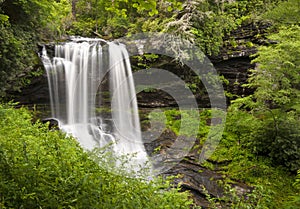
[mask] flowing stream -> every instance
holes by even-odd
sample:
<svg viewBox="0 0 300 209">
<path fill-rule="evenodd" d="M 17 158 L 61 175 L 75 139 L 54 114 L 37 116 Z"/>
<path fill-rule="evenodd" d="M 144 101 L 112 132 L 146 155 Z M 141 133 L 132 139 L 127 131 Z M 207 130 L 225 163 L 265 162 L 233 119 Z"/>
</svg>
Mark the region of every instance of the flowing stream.
<svg viewBox="0 0 300 209">
<path fill-rule="evenodd" d="M 130 155 L 135 154 L 131 164 L 138 167 L 146 165 L 147 160 L 147 155 L 142 140 L 134 83 L 128 53 L 124 45 L 106 41 L 99 39 L 75 38 L 72 42 L 68 42 L 56 45 L 54 57 L 48 56 L 45 47 L 43 50 L 42 59 L 47 73 L 51 103 L 51 107 L 52 117 L 58 120 L 61 129 L 75 137 L 85 149 L 90 150 L 110 144 L 114 153 L 121 155 Z"/>
</svg>

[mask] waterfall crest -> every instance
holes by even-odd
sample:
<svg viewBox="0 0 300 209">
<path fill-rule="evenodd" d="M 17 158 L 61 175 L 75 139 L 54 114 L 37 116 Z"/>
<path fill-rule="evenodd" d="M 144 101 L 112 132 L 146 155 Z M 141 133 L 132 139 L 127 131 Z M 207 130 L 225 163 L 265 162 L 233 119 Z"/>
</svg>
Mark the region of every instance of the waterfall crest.
<svg viewBox="0 0 300 209">
<path fill-rule="evenodd" d="M 90 150 L 97 147 L 102 147 L 112 142 L 113 151 L 118 154 L 136 154 L 134 165 L 144 166 L 148 159 L 142 140 L 134 83 L 128 53 L 124 44 L 109 43 L 99 39 L 84 39 L 80 38 L 66 43 L 55 45 L 55 54 L 53 58 L 48 57 L 45 47 L 43 50 L 42 59 L 47 73 L 51 104 L 52 117 L 57 119 L 60 123 L 60 128 L 69 134 L 73 135 L 85 149 Z"/>
</svg>

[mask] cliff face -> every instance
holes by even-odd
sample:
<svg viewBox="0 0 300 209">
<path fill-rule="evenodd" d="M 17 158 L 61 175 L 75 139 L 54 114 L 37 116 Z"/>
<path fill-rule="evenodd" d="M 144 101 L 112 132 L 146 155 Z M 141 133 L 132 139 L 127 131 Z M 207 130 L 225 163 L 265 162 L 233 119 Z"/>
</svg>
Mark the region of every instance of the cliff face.
<svg viewBox="0 0 300 209">
<path fill-rule="evenodd" d="M 272 42 L 266 38 L 268 30 L 271 25 L 268 23 L 250 23 L 244 25 L 231 33 L 229 38 L 228 36 L 224 42 L 224 45 L 217 56 L 211 56 L 210 59 L 214 65 L 217 71 L 227 79 L 230 83 L 224 88 L 231 93 L 236 94 L 240 96 L 252 94 L 253 90 L 242 87 L 242 85 L 246 83 L 249 73 L 249 69 L 254 69 L 255 64 L 251 63 L 251 57 L 256 53 L 259 46 L 264 45 L 271 44 Z"/>
<path fill-rule="evenodd" d="M 224 41 L 224 45 L 217 56 L 212 56 L 208 57 L 219 74 L 224 76 L 228 83 L 224 82 L 223 86 L 225 90 L 232 94 L 241 96 L 250 94 L 254 91 L 241 86 L 247 81 L 248 75 L 248 70 L 256 67 L 251 62 L 251 55 L 255 54 L 259 45 L 269 44 L 269 41 L 265 37 L 269 25 L 261 23 L 249 23 L 232 32 L 230 36 Z M 19 93 L 15 93 L 15 101 L 25 105 L 36 104 L 49 104 L 48 86 L 46 74 L 43 75 L 34 79 L 33 79 L 31 84 Z M 138 94 L 139 107 L 169 107 L 176 106 L 176 101 L 169 95 L 164 92 L 157 90 L 152 91 L 143 91 Z M 165 57 L 161 57 L 152 62 L 146 64 L 151 67 L 167 70 L 177 75 L 185 80 L 185 82 L 193 83 L 193 76 L 187 66 L 183 66 L 169 58 Z M 195 97 L 198 102 L 200 107 L 209 107 L 209 99 L 205 90 L 200 83 L 195 92 Z M 53 53 L 54 45 L 47 45 L 49 52 Z M 138 64 L 137 60 L 133 58 L 132 61 L 133 66 Z"/>
<path fill-rule="evenodd" d="M 224 89 L 232 95 L 237 95 L 242 96 L 251 94 L 253 90 L 244 88 L 242 85 L 246 83 L 249 73 L 249 69 L 253 69 L 255 65 L 251 63 L 251 56 L 255 54 L 258 46 L 272 43 L 265 38 L 270 25 L 266 23 L 250 23 L 244 25 L 231 33 L 224 41 L 224 45 L 220 50 L 220 54 L 208 57 L 211 62 L 218 73 L 223 76 L 227 81 L 223 83 Z M 34 79 L 31 84 L 20 93 L 16 93 L 16 101 L 26 105 L 29 104 L 49 104 L 48 87 L 46 75 L 44 75 Z M 175 100 L 165 92 L 158 90 L 143 91 L 138 94 L 139 107 L 172 107 L 177 106 Z M 165 57 L 160 57 L 151 62 L 147 63 L 148 66 L 161 69 L 168 70 L 184 80 L 187 83 L 193 83 L 195 75 L 193 75 L 188 67 L 184 65 L 183 66 L 171 58 Z M 210 105 L 208 96 L 205 89 L 201 83 L 198 83 L 194 93 L 200 107 L 209 107 Z M 47 45 L 47 50 L 50 54 L 54 54 L 54 44 Z M 133 58 L 131 60 L 134 69 L 139 69 L 137 59 Z M 231 99 L 236 97 L 234 96 L 228 99 L 228 105 L 230 100 Z"/>
<path fill-rule="evenodd" d="M 212 60 L 215 68 L 220 75 L 223 75 L 226 80 L 228 80 L 228 84 L 223 83 L 224 90 L 225 90 L 235 95 L 248 95 L 252 93 L 252 90 L 242 87 L 242 84 L 246 83 L 248 76 L 248 70 L 255 68 L 254 64 L 251 64 L 251 58 L 248 56 L 241 56 L 225 60 L 217 60 L 219 61 Z M 50 102 L 48 88 L 47 74 L 42 75 L 33 79 L 30 85 L 25 88 L 20 92 L 14 93 L 16 101 L 23 105 L 40 104 L 49 104 Z M 139 107 L 176 107 L 176 101 L 168 94 L 162 91 L 158 90 L 141 91 L 138 95 Z M 205 89 L 200 83 L 195 92 L 195 97 L 198 102 L 200 107 L 209 107 L 209 99 Z M 169 69 L 177 74 L 182 75 L 186 72 L 186 68 L 179 65 L 175 63 L 169 63 L 164 65 L 160 65 L 160 69 Z M 189 75 L 186 76 L 188 80 L 192 80 L 192 77 L 189 78 Z"/>
</svg>

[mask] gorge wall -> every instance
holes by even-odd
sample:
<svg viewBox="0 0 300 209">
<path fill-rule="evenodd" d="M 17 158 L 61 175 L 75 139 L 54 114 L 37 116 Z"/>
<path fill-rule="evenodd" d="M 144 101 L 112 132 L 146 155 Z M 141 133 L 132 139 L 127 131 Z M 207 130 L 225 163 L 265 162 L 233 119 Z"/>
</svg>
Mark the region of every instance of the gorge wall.
<svg viewBox="0 0 300 209">
<path fill-rule="evenodd" d="M 233 95 L 237 95 L 242 96 L 251 94 L 253 90 L 244 88 L 242 85 L 246 83 L 249 73 L 249 69 L 253 69 L 255 65 L 251 63 L 251 56 L 255 54 L 259 45 L 269 44 L 271 42 L 265 38 L 269 25 L 261 23 L 249 23 L 231 33 L 230 40 L 229 38 L 224 41 L 224 46 L 218 55 L 209 57 L 218 73 L 223 76 L 228 82 L 224 84 L 224 89 Z M 223 195 L 223 189 L 217 184 L 217 180 L 224 178 L 216 171 L 210 170 L 197 163 L 198 156 L 198 152 L 191 152 L 185 159 L 166 173 L 164 175 L 175 175 L 180 174 L 181 177 L 175 180 L 175 183 L 180 181 L 182 190 L 188 190 L 193 194 L 196 204 L 206 208 L 208 204 L 206 198 L 206 192 L 213 197 L 218 197 Z M 39 111 L 44 112 L 49 109 L 49 94 L 46 73 L 34 79 L 31 84 L 20 93 L 15 94 L 15 100 L 21 104 L 31 106 L 34 104 L 40 105 Z M 141 91 L 137 96 L 139 108 L 145 111 L 151 111 L 152 108 L 177 107 L 175 100 L 165 92 L 157 90 Z M 168 70 L 181 77 L 188 82 L 193 82 L 193 77 L 190 73 L 187 66 L 183 66 L 172 60 L 165 57 L 159 57 L 153 62 L 147 63 L 148 66 Z M 144 144 L 149 154 L 158 146 L 165 147 L 169 147 L 173 142 L 177 135 L 170 130 L 165 130 L 158 138 L 149 144 Z M 196 91 L 195 95 L 200 107 L 209 107 L 209 99 L 204 90 Z M 236 188 L 242 195 L 252 190 L 252 188 L 246 185 L 239 183 L 233 183 L 232 186 Z M 138 65 L 138 61 L 134 57 L 131 61 L 133 68 Z M 201 185 L 205 187 L 207 191 L 204 191 Z M 230 100 L 234 97 L 228 99 L 228 105 Z M 145 118 L 141 118 L 143 121 Z"/>
<path fill-rule="evenodd" d="M 237 95 L 241 96 L 250 94 L 254 91 L 241 86 L 246 83 L 249 73 L 249 69 L 253 69 L 255 65 L 251 63 L 251 56 L 256 53 L 258 46 L 272 43 L 271 41 L 266 39 L 267 31 L 270 25 L 266 23 L 249 23 L 232 32 L 229 37 L 225 39 L 224 44 L 217 56 L 208 56 L 219 74 L 224 76 L 228 83 L 224 82 L 224 89 L 233 95 Z M 15 97 L 15 101 L 23 105 L 41 104 L 45 105 L 49 104 L 48 86 L 47 82 L 46 73 L 41 76 L 37 77 L 32 80 L 31 84 L 24 88 L 19 92 L 14 93 Z M 169 107 L 176 106 L 176 102 L 168 95 L 163 92 L 157 91 L 144 91 L 138 94 L 139 107 Z M 193 79 L 188 70 L 188 66 L 182 66 L 178 63 L 165 57 L 160 57 L 153 62 L 147 63 L 147 66 L 168 70 L 181 77 L 188 81 L 193 82 Z M 209 107 L 209 99 L 201 89 L 202 92 L 195 94 L 200 107 Z M 131 58 L 132 66 L 137 65 L 137 60 Z M 49 45 L 48 48 L 53 49 L 54 45 Z"/>
</svg>

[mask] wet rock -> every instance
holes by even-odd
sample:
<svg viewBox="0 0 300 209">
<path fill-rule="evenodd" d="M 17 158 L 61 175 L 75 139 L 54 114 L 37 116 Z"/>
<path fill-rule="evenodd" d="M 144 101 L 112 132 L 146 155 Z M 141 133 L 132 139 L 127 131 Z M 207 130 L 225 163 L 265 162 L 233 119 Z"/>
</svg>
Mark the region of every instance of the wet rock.
<svg viewBox="0 0 300 209">
<path fill-rule="evenodd" d="M 42 74 L 44 75 L 37 77 L 33 79 L 32 80 L 30 84 L 24 88 L 19 92 L 14 93 L 14 100 L 18 102 L 22 105 L 44 104 L 50 104 L 50 98 L 49 94 L 48 83 L 46 74 Z"/>
<path fill-rule="evenodd" d="M 227 195 L 221 183 L 228 177 L 225 176 L 218 170 L 219 164 L 227 164 L 228 162 L 210 162 L 216 165 L 216 169 L 213 170 L 206 167 L 199 162 L 200 155 L 198 150 L 193 147 L 184 157 L 180 155 L 182 150 L 172 150 L 172 146 L 176 139 L 178 141 L 178 137 L 171 129 L 164 129 L 160 135 L 152 131 L 152 134 L 158 136 L 154 141 L 150 138 L 144 138 L 144 144 L 149 155 L 155 158 L 152 158 L 160 162 L 159 168 L 169 168 L 162 171 L 162 175 L 166 177 L 169 176 L 177 176 L 174 181 L 175 186 L 179 184 L 182 191 L 189 191 L 192 195 L 195 204 L 204 208 L 208 208 L 209 204 L 207 197 L 208 195 L 212 198 L 220 198 Z M 241 197 L 246 197 L 251 192 L 253 188 L 245 184 L 231 180 L 232 184 L 231 183 L 232 188 L 236 189 L 236 194 Z M 190 141 L 188 137 L 181 136 L 183 140 Z M 199 145 L 196 141 L 195 145 Z M 154 157 L 159 156 L 159 159 Z M 184 147 L 182 147 L 183 151 Z"/>
<path fill-rule="evenodd" d="M 55 118 L 45 118 L 40 121 L 43 123 L 49 123 L 49 129 L 52 130 L 59 130 L 59 121 Z"/>
</svg>

